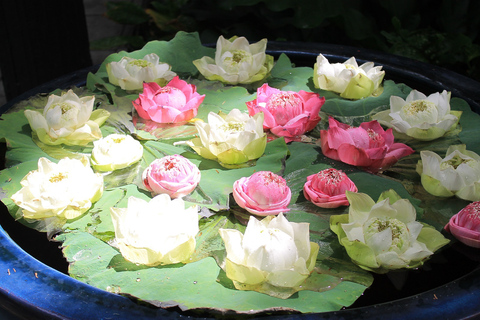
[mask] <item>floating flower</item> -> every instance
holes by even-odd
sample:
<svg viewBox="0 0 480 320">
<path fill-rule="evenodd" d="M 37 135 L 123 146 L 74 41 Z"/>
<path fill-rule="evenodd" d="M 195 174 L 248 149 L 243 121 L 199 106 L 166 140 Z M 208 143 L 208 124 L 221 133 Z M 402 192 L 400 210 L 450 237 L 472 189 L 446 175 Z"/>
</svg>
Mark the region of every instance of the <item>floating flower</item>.
<svg viewBox="0 0 480 320">
<path fill-rule="evenodd" d="M 38 160 L 38 169 L 29 172 L 21 181 L 22 188 L 11 197 L 14 203 L 22 209 L 23 217 L 29 219 L 41 219 L 53 217 L 57 217 L 63 219 L 73 219 L 79 216 L 85 212 L 91 207 L 93 203 L 99 200 L 103 193 L 103 177 L 99 174 L 94 173 L 90 166 L 88 158 L 84 156 L 80 160 L 67 158 L 61 159 L 58 163 L 54 163 L 43 157 Z"/>
<path fill-rule="evenodd" d="M 351 127 L 336 120 L 330 116 L 328 130 L 321 130 L 320 134 L 322 153 L 328 157 L 352 165 L 362 167 L 371 172 L 376 172 L 384 170 L 396 163 L 402 157 L 412 154 L 415 151 L 403 143 L 394 143 L 394 137 L 391 129 L 385 131 L 377 121 L 364 122 L 358 127 Z"/>
<path fill-rule="evenodd" d="M 357 192 L 358 190 L 356 186 L 343 171 L 332 168 L 329 168 L 307 177 L 307 181 L 304 185 L 303 191 L 305 198 L 315 204 L 316 206 L 324 208 L 335 208 L 341 206 L 348 206 L 349 203 L 346 197 L 345 191 Z"/>
<path fill-rule="evenodd" d="M 376 204 L 367 194 L 346 191 L 347 198 L 350 203 L 348 214 L 330 216 L 330 229 L 337 234 L 340 244 L 344 246 L 352 261 L 363 269 L 379 273 L 385 273 L 391 270 L 405 268 L 416 268 L 422 265 L 424 261 L 438 249 L 449 242 L 442 234 L 430 226 L 416 221 L 416 212 L 414 206 L 406 199 L 402 199 L 393 189 L 383 192 Z"/>
<path fill-rule="evenodd" d="M 467 245 L 476 248 L 480 248 L 480 200 L 475 202 L 471 203 L 461 210 L 450 219 L 449 223 L 445 226 L 445 230 L 446 230 L 453 234 L 458 240 Z"/>
<path fill-rule="evenodd" d="M 295 292 L 301 290 L 300 286 L 309 276 L 315 265 L 319 248 L 318 244 L 309 241 L 309 224 L 289 222 L 281 213 L 277 217 L 269 216 L 260 221 L 251 215 L 244 234 L 237 230 L 227 229 L 220 229 L 219 231 L 225 245 L 227 255 L 225 269 L 227 277 L 231 279 L 238 290 L 253 290 L 275 295 L 271 287 L 280 287 L 284 294 L 276 297 L 286 298 Z M 284 288 L 293 288 L 290 292 L 286 293 Z"/>
<path fill-rule="evenodd" d="M 264 120 L 263 127 L 277 136 L 285 137 L 286 143 L 295 140 L 300 140 L 300 136 L 314 128 L 321 119 L 319 116 L 320 107 L 325 103 L 325 98 L 320 98 L 318 94 L 301 90 L 299 92 L 285 91 L 270 87 L 266 83 L 257 89 L 257 98 L 246 103 L 251 116 L 260 112 L 264 112 Z"/>
<path fill-rule="evenodd" d="M 153 197 L 149 202 L 135 197 L 129 197 L 127 208 L 118 208 L 112 207 L 110 211 L 115 231 L 116 242 L 123 257 L 130 262 L 151 266 L 181 263 L 186 263 L 195 249 L 196 242 L 195 237 L 199 230 L 197 206 L 186 208 L 183 199 L 171 199 L 166 193 Z"/>
<path fill-rule="evenodd" d="M 94 169 L 98 171 L 110 171 L 125 168 L 139 161 L 143 155 L 143 147 L 140 142 L 136 140 L 130 135 L 118 134 L 111 134 L 108 136 L 92 143 L 95 145 L 92 151 L 91 162 Z"/>
<path fill-rule="evenodd" d="M 428 96 L 416 90 L 412 90 L 405 100 L 397 96 L 390 96 L 390 110 L 383 111 L 376 114 L 373 118 L 377 120 L 383 125 L 394 128 L 398 132 L 419 140 L 430 141 L 443 136 L 448 131 L 456 127 L 462 112 L 450 110 L 450 99 L 451 93 L 444 90 L 442 93 L 434 93 Z"/>
<path fill-rule="evenodd" d="M 266 135 L 263 130 L 263 124 L 264 118 L 263 113 L 259 113 L 251 117 L 237 109 L 233 109 L 228 115 L 222 113 L 218 114 L 211 112 L 208 115 L 208 123 L 201 121 L 196 121 L 195 125 L 200 136 L 187 142 L 199 155 L 207 159 L 218 160 L 221 165 L 226 167 L 242 165 L 263 155 L 266 147 Z"/>
<path fill-rule="evenodd" d="M 271 215 L 275 215 L 281 212 L 285 212 L 289 211 L 288 207 L 291 197 L 291 191 L 284 178 L 269 171 L 260 171 L 255 173 L 248 177 L 243 177 L 233 183 L 233 195 L 235 200 L 238 205 L 253 214 L 261 216 Z"/>
<path fill-rule="evenodd" d="M 49 145 L 57 145 L 61 144 L 72 145 L 85 145 L 94 140 L 100 139 L 102 135 L 99 127 L 105 122 L 109 115 L 107 111 L 100 109 L 93 111 L 95 96 L 79 97 L 71 90 L 59 96 L 53 94 L 49 96 L 47 103 L 42 113 L 32 110 L 25 110 L 24 113 L 28 121 L 33 132 L 38 138 L 42 142 Z"/>
<path fill-rule="evenodd" d="M 248 84 L 263 80 L 273 67 L 274 61 L 273 57 L 265 54 L 267 39 L 263 39 L 256 43 L 250 45 L 248 41 L 245 37 L 239 37 L 229 40 L 220 35 L 217 41 L 215 60 L 210 57 L 206 56 L 193 62 L 199 71 L 206 79 L 214 81 L 220 81 L 229 84 Z"/>
<path fill-rule="evenodd" d="M 133 101 L 133 105 L 141 118 L 153 121 L 159 123 L 176 123 L 189 121 L 196 116 L 200 105 L 204 101 L 205 95 L 197 94 L 195 85 L 188 83 L 177 76 L 170 81 L 166 86 L 162 87 L 155 82 L 143 83 L 143 93 L 139 95 L 139 98 Z"/>
<path fill-rule="evenodd" d="M 336 63 L 330 64 L 327 58 L 320 53 L 314 66 L 314 72 L 313 79 L 315 87 L 318 88 L 339 93 L 341 97 L 355 100 L 364 98 L 378 93 L 381 89 L 381 83 L 386 72 L 381 70 L 381 66 L 374 67 L 374 62 L 368 62 L 358 66 L 356 59 L 353 57 L 342 63 Z"/>
<path fill-rule="evenodd" d="M 420 151 L 421 160 L 417 164 L 416 171 L 421 177 L 421 181 L 422 185 L 426 191 L 435 196 L 446 197 L 456 196 L 462 199 L 472 201 L 480 201 L 480 156 L 474 152 L 466 150 L 466 145 L 451 145 L 447 150 L 445 158 L 442 159 L 439 155 L 431 151 Z"/>
<path fill-rule="evenodd" d="M 196 187 L 200 181 L 201 177 L 200 171 L 196 165 L 186 158 L 180 155 L 170 155 L 153 161 L 144 171 L 142 177 L 145 187 L 154 194 L 167 194 L 172 198 L 177 198 L 182 197 L 192 192 Z"/>
<path fill-rule="evenodd" d="M 159 62 L 159 56 L 154 53 L 144 55 L 144 59 L 136 59 L 128 57 L 123 57 L 120 61 L 108 63 L 106 66 L 106 70 L 108 74 L 109 82 L 117 86 L 120 86 L 123 90 L 127 90 L 131 91 L 136 90 L 141 90 L 144 82 L 154 82 L 160 85 L 164 85 L 175 77 L 176 73 L 172 72 L 169 64 Z"/>
</svg>

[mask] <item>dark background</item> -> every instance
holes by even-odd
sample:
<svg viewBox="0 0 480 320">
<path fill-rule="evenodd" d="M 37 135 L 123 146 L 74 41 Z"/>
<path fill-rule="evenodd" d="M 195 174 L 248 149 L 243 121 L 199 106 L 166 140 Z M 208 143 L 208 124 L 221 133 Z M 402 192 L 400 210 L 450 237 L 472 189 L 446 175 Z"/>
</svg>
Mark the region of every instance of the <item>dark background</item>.
<svg viewBox="0 0 480 320">
<path fill-rule="evenodd" d="M 92 65 L 91 50 L 137 50 L 150 40 L 169 40 L 179 31 L 198 31 L 203 43 L 215 43 L 219 35 L 227 36 L 245 36 L 251 43 L 266 37 L 269 41 L 312 42 L 347 45 L 403 56 L 446 68 L 480 81 L 480 1 L 472 0 L 243 0 L 175 0 L 105 1 L 104 18 L 126 27 L 129 32 L 89 42 L 85 18 L 84 0 L 52 0 L 48 1 L 0 0 L 0 65 L 7 101 L 40 84 L 70 72 Z"/>
</svg>

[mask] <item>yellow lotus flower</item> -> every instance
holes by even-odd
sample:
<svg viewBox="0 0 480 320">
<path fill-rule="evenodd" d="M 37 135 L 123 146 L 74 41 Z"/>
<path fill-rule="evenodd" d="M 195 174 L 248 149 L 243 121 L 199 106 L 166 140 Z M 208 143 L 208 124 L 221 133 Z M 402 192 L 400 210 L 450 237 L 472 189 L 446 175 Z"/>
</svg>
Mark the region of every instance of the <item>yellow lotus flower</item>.
<svg viewBox="0 0 480 320">
<path fill-rule="evenodd" d="M 225 268 L 227 277 L 233 280 L 235 287 L 240 290 L 253 290 L 263 292 L 262 286 L 271 286 L 285 288 L 294 288 L 300 286 L 309 276 L 315 266 L 319 245 L 309 240 L 309 224 L 289 222 L 281 212 L 277 217 L 269 216 L 260 221 L 251 215 L 244 234 L 237 230 L 231 229 L 219 229 L 220 234 L 225 244 L 227 254 Z M 293 294 L 296 290 L 292 290 L 289 294 Z"/>
<path fill-rule="evenodd" d="M 231 165 L 239 165 L 258 158 L 263 155 L 266 147 L 266 135 L 263 130 L 263 125 L 264 117 L 263 113 L 258 113 L 251 117 L 246 113 L 242 113 L 239 109 L 234 109 L 227 115 L 210 112 L 208 116 L 208 123 L 201 121 L 196 121 L 195 125 L 199 133 L 199 137 L 186 142 L 190 146 L 201 156 L 208 159 L 217 160 L 222 165 L 227 167 Z"/>
<path fill-rule="evenodd" d="M 221 36 L 217 40 L 215 59 L 206 56 L 193 62 L 199 71 L 206 79 L 219 81 L 230 84 L 248 84 L 262 80 L 266 77 L 272 68 L 274 63 L 273 57 L 265 54 L 267 39 L 263 39 L 256 43 L 250 45 L 248 41 L 245 37 L 238 37 L 228 40 Z"/>
<path fill-rule="evenodd" d="M 318 88 L 339 93 L 341 97 L 355 100 L 364 98 L 378 93 L 382 90 L 381 85 L 385 72 L 380 70 L 383 68 L 380 66 L 374 67 L 374 62 L 368 62 L 358 66 L 356 59 L 353 57 L 342 63 L 336 63 L 330 64 L 327 58 L 320 53 L 314 66 L 314 72 L 313 79 L 315 87 Z"/>
<path fill-rule="evenodd" d="M 445 90 L 441 93 L 437 92 L 428 96 L 416 90 L 412 90 L 405 100 L 397 96 L 390 96 L 390 109 L 380 112 L 373 116 L 373 119 L 379 121 L 383 125 L 394 128 L 397 132 L 419 140 L 430 141 L 443 136 L 446 132 L 455 128 L 462 113 L 461 111 L 452 111 L 450 108 L 450 98 L 451 94 Z"/>
<path fill-rule="evenodd" d="M 21 181 L 22 188 L 11 197 L 14 203 L 22 209 L 22 213 L 25 218 L 32 219 L 42 219 L 52 217 L 58 217 L 64 219 L 73 219 L 79 216 L 85 212 L 91 207 L 93 203 L 99 200 L 103 193 L 103 177 L 99 174 L 94 173 L 90 166 L 88 158 L 85 155 L 81 160 L 65 158 L 56 163 L 54 163 L 43 157 L 38 160 L 38 170 L 30 171 Z"/>
<path fill-rule="evenodd" d="M 441 197 L 447 197 L 456 196 L 462 199 L 472 201 L 480 201 L 480 156 L 474 152 L 467 150 L 465 145 L 451 145 L 447 150 L 445 158 L 442 158 L 434 152 L 425 150 L 420 152 L 421 159 L 417 164 L 416 171 L 421 177 L 421 182 L 426 191 L 433 195 Z"/>
<path fill-rule="evenodd" d="M 193 252 L 196 244 L 195 236 L 199 232 L 197 207 L 193 206 L 185 209 L 184 201 L 180 198 L 172 200 L 167 194 L 161 194 L 148 201 L 133 197 L 128 198 L 128 208 L 111 208 L 110 210 L 115 232 L 116 242 L 124 258 L 128 261 L 151 266 L 180 263 L 186 263 Z"/>
<path fill-rule="evenodd" d="M 93 168 L 99 171 L 111 171 L 127 167 L 139 161 L 143 155 L 143 146 L 130 135 L 118 134 L 112 134 L 108 136 L 92 143 L 95 145 L 92 151 L 91 161 Z"/>
<path fill-rule="evenodd" d="M 166 63 L 159 62 L 159 56 L 154 53 L 144 55 L 144 59 L 136 59 L 128 57 L 123 57 L 120 61 L 108 63 L 106 69 L 108 74 L 109 82 L 122 88 L 122 89 L 131 91 L 143 89 L 143 83 L 156 82 L 161 86 L 165 85 L 176 76 L 176 73 L 171 71 L 171 66 Z"/>
<path fill-rule="evenodd" d="M 95 96 L 91 96 L 79 98 L 71 89 L 68 92 L 60 96 L 54 95 L 50 95 L 42 113 L 32 110 L 25 110 L 24 113 L 28 121 L 33 132 L 38 138 L 42 142 L 49 145 L 57 145 L 61 144 L 72 145 L 85 145 L 92 141 L 100 139 L 102 135 L 100 128 L 110 114 L 106 110 L 98 109 L 94 111 L 93 110 Z"/>
</svg>

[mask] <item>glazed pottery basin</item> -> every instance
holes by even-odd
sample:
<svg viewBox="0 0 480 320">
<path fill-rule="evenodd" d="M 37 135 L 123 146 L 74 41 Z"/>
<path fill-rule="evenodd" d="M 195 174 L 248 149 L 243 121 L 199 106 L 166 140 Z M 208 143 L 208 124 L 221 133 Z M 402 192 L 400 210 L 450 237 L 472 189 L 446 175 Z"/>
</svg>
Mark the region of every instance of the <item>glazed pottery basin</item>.
<svg viewBox="0 0 480 320">
<path fill-rule="evenodd" d="M 2 228 L 0 232 L 0 304 L 5 314 L 23 318 L 109 319 L 134 318 L 176 318 L 193 314 L 172 310 L 167 310 L 139 304 L 126 297 L 100 290 L 65 275 L 66 266 L 45 254 L 39 254 L 39 250 L 57 250 L 60 256 L 60 250 L 49 245 L 45 236 L 33 230 L 13 227 L 8 218 L 2 218 Z M 318 314 L 289 315 L 290 318 L 351 319 L 368 318 L 397 319 L 423 319 L 427 317 L 458 319 L 480 314 L 480 252 L 456 243 L 442 253 L 443 261 L 430 263 L 431 271 L 412 271 L 405 274 L 396 274 L 393 280 L 386 276 L 376 276 L 374 283 L 354 305 L 344 310 Z M 480 112 L 480 83 L 441 68 L 399 57 L 349 47 L 317 44 L 291 43 L 269 43 L 268 53 L 277 56 L 284 52 L 298 65 L 312 66 L 318 53 L 324 54 L 329 60 L 342 62 L 354 55 L 358 61 L 374 61 L 376 65 L 382 65 L 389 79 L 405 83 L 411 87 L 426 93 L 440 91 L 444 89 L 451 91 L 453 96 L 466 100 L 475 112 Z M 72 85 L 83 86 L 88 72 L 97 69 L 93 67 L 58 79 L 26 93 L 2 107 L 1 114 L 16 103 L 38 93 L 49 92 L 57 88 L 65 88 Z M 29 238 L 39 234 L 41 245 L 33 247 L 32 241 L 24 241 L 20 247 L 13 239 Z M 2 205 L 2 217 L 9 214 Z M 405 281 L 399 285 L 398 281 L 405 275 Z M 214 317 L 214 314 L 204 314 L 205 317 Z M 270 317 L 283 317 L 279 314 Z M 395 285 L 402 287 L 396 290 Z"/>
</svg>

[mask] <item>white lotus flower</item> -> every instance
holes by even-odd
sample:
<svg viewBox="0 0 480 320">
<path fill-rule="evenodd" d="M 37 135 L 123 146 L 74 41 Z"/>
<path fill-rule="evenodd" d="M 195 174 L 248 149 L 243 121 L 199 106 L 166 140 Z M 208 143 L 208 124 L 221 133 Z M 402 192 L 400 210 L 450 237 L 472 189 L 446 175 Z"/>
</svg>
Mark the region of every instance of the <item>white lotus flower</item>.
<svg viewBox="0 0 480 320">
<path fill-rule="evenodd" d="M 258 113 L 251 117 L 246 113 L 242 113 L 239 109 L 234 109 L 227 115 L 210 112 L 208 116 L 208 123 L 201 121 L 196 121 L 195 124 L 200 137 L 186 142 L 190 146 L 201 156 L 208 159 L 218 160 L 220 164 L 225 166 L 243 164 L 250 160 L 256 159 L 263 155 L 266 145 L 266 135 L 263 130 L 263 125 L 264 117 L 263 113 Z"/>
<path fill-rule="evenodd" d="M 107 111 L 100 109 L 93 111 L 95 96 L 91 96 L 79 98 L 71 89 L 67 92 L 59 96 L 53 94 L 49 96 L 47 103 L 42 113 L 32 110 L 25 110 L 24 113 L 28 121 L 33 132 L 37 135 L 39 140 L 44 143 L 50 145 L 57 145 L 61 144 L 72 145 L 85 145 L 94 140 L 100 139 L 102 134 L 99 128 L 110 115 Z"/>
<path fill-rule="evenodd" d="M 227 255 L 225 268 L 226 274 L 234 283 L 237 289 L 250 290 L 252 286 L 259 285 L 265 283 L 278 287 L 295 287 L 301 285 L 310 274 L 314 268 L 319 248 L 318 244 L 309 241 L 309 224 L 289 222 L 281 212 L 277 217 L 269 216 L 260 221 L 251 216 L 244 234 L 237 230 L 229 229 L 220 229 L 219 231 L 225 245 Z"/>
<path fill-rule="evenodd" d="M 386 71 L 381 71 L 382 66 L 374 67 L 374 62 L 366 62 L 359 67 L 355 58 L 353 57 L 342 63 L 331 63 L 320 53 L 314 66 L 314 72 L 313 79 L 315 87 L 322 89 L 339 93 L 341 97 L 348 99 L 361 99 L 378 93 L 381 88 L 381 83 Z"/>
<path fill-rule="evenodd" d="M 166 63 L 159 62 L 159 56 L 154 53 L 144 55 L 144 59 L 136 59 L 129 57 L 123 57 L 120 61 L 108 63 L 106 67 L 110 83 L 121 87 L 122 89 L 131 91 L 143 89 L 143 83 L 156 82 L 161 86 L 165 85 L 176 76 L 176 73 L 171 71 L 171 66 Z"/>
<path fill-rule="evenodd" d="M 228 40 L 220 36 L 217 41 L 215 60 L 210 57 L 205 56 L 200 59 L 192 61 L 202 75 L 209 80 L 215 80 L 231 84 L 247 84 L 259 81 L 264 79 L 273 67 L 274 61 L 273 57 L 265 54 L 267 39 L 263 39 L 256 43 L 250 45 L 248 41 L 245 37 L 238 37 L 233 40 Z"/>
<path fill-rule="evenodd" d="M 407 268 L 414 268 L 422 265 L 424 260 L 435 251 L 449 242 L 434 228 L 416 221 L 416 211 L 412 204 L 407 199 L 403 199 L 393 190 L 384 191 L 376 203 L 367 194 L 351 192 L 347 190 L 346 195 L 350 205 L 348 214 L 330 216 L 330 227 L 338 236 L 340 244 L 344 246 L 352 261 L 364 269 L 378 273 L 384 273 L 394 269 Z"/>
<path fill-rule="evenodd" d="M 42 219 L 52 217 L 56 217 L 68 219 L 73 219 L 79 216 L 88 210 L 103 194 L 103 177 L 99 174 L 94 173 L 90 166 L 88 158 L 84 156 L 80 160 L 65 158 L 56 163 L 54 163 L 43 157 L 38 160 L 38 170 L 30 171 L 21 181 L 22 188 L 11 197 L 14 203 L 21 208 L 24 217 L 30 219 Z"/>
<path fill-rule="evenodd" d="M 97 141 L 94 141 L 94 147 L 92 151 L 91 163 L 94 168 L 99 171 L 111 171 L 127 167 L 139 161 L 143 155 L 143 147 L 140 142 L 136 140 L 130 135 L 118 134 L 110 134 L 110 135 Z"/>
<path fill-rule="evenodd" d="M 480 156 L 474 152 L 466 150 L 466 145 L 451 145 L 447 150 L 445 158 L 442 159 L 439 155 L 431 151 L 420 151 L 421 160 L 418 162 L 416 170 L 421 176 L 421 182 L 426 191 L 433 195 L 443 197 L 457 196 L 462 199 L 472 201 L 480 201 Z"/>
<path fill-rule="evenodd" d="M 445 90 L 441 93 L 437 92 L 428 96 L 416 90 L 412 90 L 405 100 L 397 96 L 390 96 L 390 110 L 383 111 L 374 115 L 373 119 L 377 120 L 383 125 L 394 128 L 397 132 L 405 134 L 416 139 L 428 141 L 436 139 L 443 136 L 446 132 L 454 128 L 457 124 L 461 115 L 462 111 L 450 111 L 450 101 L 451 93 Z"/>
<path fill-rule="evenodd" d="M 195 237 L 199 230 L 198 221 L 197 207 L 193 206 L 185 209 L 184 201 L 180 198 L 172 200 L 167 194 L 161 194 L 156 196 L 148 202 L 135 197 L 129 197 L 127 208 L 111 208 L 111 215 L 115 231 L 116 241 L 123 257 L 131 262 L 152 266 L 163 264 L 173 264 L 181 262 L 186 263 L 195 249 L 196 242 Z"/>
</svg>

